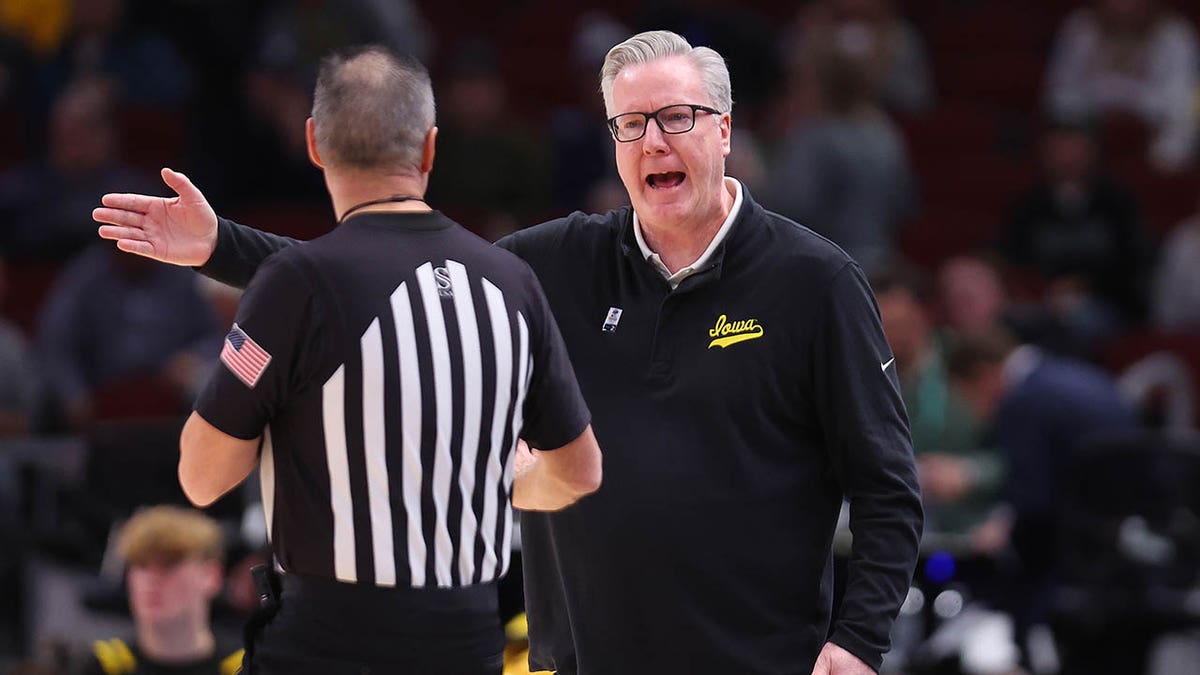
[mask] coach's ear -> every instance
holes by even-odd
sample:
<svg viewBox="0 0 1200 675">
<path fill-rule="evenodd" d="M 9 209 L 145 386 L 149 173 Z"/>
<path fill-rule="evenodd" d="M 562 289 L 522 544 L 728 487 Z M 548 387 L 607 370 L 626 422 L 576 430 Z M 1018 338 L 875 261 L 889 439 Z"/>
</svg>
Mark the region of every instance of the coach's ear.
<svg viewBox="0 0 1200 675">
<path fill-rule="evenodd" d="M 305 134 L 307 150 L 310 160 L 314 166 L 323 170 L 324 166 L 318 151 L 315 136 L 315 124 L 313 118 L 309 117 L 306 121 L 305 126 Z"/>
<path fill-rule="evenodd" d="M 420 169 L 422 173 L 427 173 L 431 172 L 433 166 L 435 154 L 435 145 L 438 128 L 435 126 L 430 129 L 425 138 L 423 146 L 421 164 Z"/>
</svg>

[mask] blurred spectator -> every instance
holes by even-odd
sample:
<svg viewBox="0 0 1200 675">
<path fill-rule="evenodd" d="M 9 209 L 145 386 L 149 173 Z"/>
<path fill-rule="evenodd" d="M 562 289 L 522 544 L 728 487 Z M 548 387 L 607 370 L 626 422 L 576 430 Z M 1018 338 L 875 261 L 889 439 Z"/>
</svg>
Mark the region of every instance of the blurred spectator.
<svg viewBox="0 0 1200 675">
<path fill-rule="evenodd" d="M 948 258 L 938 269 L 937 279 L 939 302 L 942 320 L 954 335 L 961 338 L 972 338 L 987 334 L 1003 325 L 1009 303 L 1004 285 L 994 267 L 981 258 L 965 255 Z"/>
<path fill-rule="evenodd" d="M 69 646 L 64 641 L 53 639 L 37 645 L 32 657 L 15 663 L 6 671 L 7 675 L 67 675 L 71 661 Z"/>
<path fill-rule="evenodd" d="M 70 25 L 57 50 L 39 70 L 43 100 L 52 100 L 68 83 L 85 76 L 101 76 L 111 79 L 117 87 L 119 100 L 140 105 L 176 106 L 183 103 L 191 88 L 191 75 L 186 65 L 172 44 L 163 36 L 137 26 L 129 17 L 126 0 L 75 0 L 71 5 Z"/>
<path fill-rule="evenodd" d="M 1006 329 L 1013 333 L 1019 341 L 1038 345 L 1054 352 L 1071 352 L 1071 342 L 1059 320 L 1039 304 L 1012 299 L 996 267 L 988 258 L 969 255 L 949 257 L 938 269 L 938 303 L 946 340 L 979 338 L 999 329 Z"/>
<path fill-rule="evenodd" d="M 949 371 L 956 387 L 967 398 L 979 419 L 988 421 L 997 447 L 1005 454 L 1008 475 L 1004 491 L 1012 518 L 997 514 L 987 530 L 998 548 L 1008 540 L 1023 566 L 1008 606 L 1023 629 L 1046 620 L 1055 567 L 1059 501 L 1063 487 L 1073 479 L 1069 469 L 1072 455 L 1089 437 L 1135 429 L 1135 415 L 1122 398 L 1112 377 L 1091 365 L 1050 355 L 1034 346 L 1016 344 L 1006 332 L 1000 330 L 956 342 L 948 357 Z"/>
<path fill-rule="evenodd" d="M 428 200 L 482 236 L 492 240 L 540 220 L 546 210 L 549 179 L 540 129 L 527 126 L 509 113 L 506 85 L 498 69 L 497 55 L 491 44 L 481 40 L 469 40 L 459 45 L 452 57 L 438 95 L 439 103 L 437 149 L 437 170 L 430 175 Z"/>
<path fill-rule="evenodd" d="M 198 511 L 176 506 L 155 506 L 135 514 L 121 531 L 118 543 L 119 554 L 125 565 L 129 605 L 134 618 L 136 634 L 131 642 L 118 638 L 95 641 L 92 655 L 80 671 L 81 675 L 146 675 L 150 674 L 231 675 L 241 668 L 241 650 L 218 644 L 211 627 L 211 605 L 221 591 L 223 550 L 221 529 L 216 522 Z"/>
<path fill-rule="evenodd" d="M 1157 326 L 1166 330 L 1200 332 L 1200 204 L 1197 213 L 1176 225 L 1168 235 L 1161 248 L 1161 256 L 1156 273 L 1152 304 L 1154 321 Z"/>
<path fill-rule="evenodd" d="M 604 121 L 607 117 L 602 98 L 596 95 L 596 79 L 608 49 L 630 36 L 630 31 L 606 13 L 595 9 L 584 13 L 578 18 L 570 54 L 571 75 L 575 91 L 574 101 L 551 109 L 547 126 L 551 160 L 550 183 L 552 206 L 559 214 L 581 208 L 598 197 L 599 206 L 607 206 L 607 195 L 597 194 L 608 184 L 622 190 L 616 172 L 612 137 Z M 626 203 L 628 199 L 622 194 L 619 200 L 609 208 Z M 603 213 L 610 209 L 601 208 L 588 212 Z"/>
<path fill-rule="evenodd" d="M 38 379 L 25 338 L 20 329 L 0 314 L 0 438 L 24 434 L 29 428 L 38 390 Z M 3 259 L 0 259 L 0 308 L 2 308 L 7 292 L 7 279 Z M 0 491 L 4 490 L 4 478 L 0 477 Z"/>
<path fill-rule="evenodd" d="M 726 174 L 735 177 L 754 193 L 767 193 L 769 172 L 763 139 L 752 129 L 734 123 L 736 132 L 731 141 L 731 153 L 726 159 Z"/>
<path fill-rule="evenodd" d="M 147 130 L 170 141 L 160 145 L 152 135 L 142 144 L 130 139 L 141 165 L 154 169 L 182 164 L 191 166 L 190 177 L 218 202 L 240 205 L 238 199 L 257 202 L 256 185 L 275 183 L 270 160 L 260 148 L 268 133 L 251 123 L 243 83 L 252 56 L 260 47 L 261 23 L 268 4 L 263 0 L 157 0 L 153 2 L 138 0 L 130 5 L 137 24 L 159 31 L 178 49 L 194 80 L 183 110 L 135 110 L 125 126 L 139 129 L 143 118 L 154 126 Z"/>
<path fill-rule="evenodd" d="M 34 63 L 57 48 L 65 32 L 70 9 L 69 0 L 46 0 L 36 3 L 25 0 L 0 0 L 0 104 L 7 104 L 15 108 L 28 106 L 33 98 L 32 94 Z"/>
<path fill-rule="evenodd" d="M 1149 151 L 1151 162 L 1160 169 L 1175 170 L 1192 161 L 1200 122 L 1195 99 L 1200 85 L 1200 48 L 1195 31 L 1188 21 L 1156 0 L 1096 0 L 1094 7 L 1078 9 L 1067 17 L 1056 39 L 1048 70 L 1046 97 L 1050 109 L 1057 114 L 1123 113 L 1136 116 L 1155 132 Z"/>
<path fill-rule="evenodd" d="M 426 63 L 431 53 L 433 33 L 414 2 L 409 0 L 274 0 L 269 3 L 264 19 L 256 62 L 257 69 L 287 76 L 302 86 L 310 88 L 315 82 L 320 59 L 330 51 L 361 43 L 379 43 L 400 54 L 407 54 Z"/>
<path fill-rule="evenodd" d="M 41 0 L 35 3 L 27 0 L 0 0 L 0 33 L 6 37 L 20 41 L 30 52 L 44 57 L 57 50 L 65 37 L 71 18 L 72 4 L 70 0 Z"/>
<path fill-rule="evenodd" d="M 776 32 L 773 25 L 753 5 L 707 0 L 648 0 L 638 6 L 644 9 L 634 23 L 637 30 L 671 30 L 683 36 L 694 46 L 707 46 L 726 56 L 732 82 L 737 82 L 737 90 L 734 94 L 737 109 L 743 120 L 753 123 L 768 99 L 780 73 L 780 65 L 775 48 Z"/>
<path fill-rule="evenodd" d="M 915 270 L 895 266 L 871 279 L 885 332 L 894 355 L 909 422 L 926 512 L 926 535 L 967 535 L 984 522 L 995 505 L 1003 473 L 1002 461 L 993 451 L 982 448 L 980 432 L 969 406 L 950 385 L 945 363 L 943 342 L 934 332 L 926 307 L 927 285 Z"/>
<path fill-rule="evenodd" d="M 1089 127 L 1075 122 L 1052 122 L 1040 140 L 1041 179 L 1037 185 L 1018 200 L 1002 237 L 1002 250 L 1007 261 L 1021 271 L 1035 274 L 1045 287 L 1045 307 L 1059 319 L 1070 333 L 1071 349 L 1080 356 L 1089 356 L 1101 340 L 1109 337 L 1125 323 L 1144 318 L 1150 257 L 1148 244 L 1141 229 L 1138 205 L 1128 190 L 1107 177 L 1100 170 L 1097 145 Z"/>
<path fill-rule="evenodd" d="M 121 162 L 118 133 L 114 118 L 115 98 L 110 82 L 97 78 L 83 78 L 67 87 L 55 103 L 49 120 L 48 147 L 45 159 L 31 162 L 0 175 L 0 218 L 5 224 L 0 230 L 0 241 L 10 259 L 27 258 L 63 259 L 95 240 L 95 225 L 89 215 L 102 194 L 120 189 L 155 189 L 150 181 Z"/>
<path fill-rule="evenodd" d="M 914 27 L 900 16 L 891 0 L 814 0 L 805 5 L 781 42 L 786 61 L 794 63 L 836 51 L 853 55 L 865 68 L 867 84 L 876 100 L 891 110 L 903 113 L 922 113 L 932 108 L 935 100 L 929 61 L 922 39 Z"/>
<path fill-rule="evenodd" d="M 884 104 L 894 110 L 906 113 L 920 113 L 930 110 L 936 101 L 929 61 L 922 39 L 914 27 L 900 16 L 891 0 L 834 0 L 839 22 L 837 38 L 850 51 L 860 53 L 870 70 L 871 80 Z"/>
<path fill-rule="evenodd" d="M 432 33 L 415 4 L 409 0 L 275 0 L 268 3 L 259 34 L 254 39 L 257 48 L 243 82 L 242 96 L 248 104 L 251 130 L 242 137 L 256 159 L 246 176 L 255 194 L 237 196 L 264 199 L 325 201 L 325 191 L 320 172 L 311 167 L 304 139 L 304 126 L 311 109 L 311 95 L 321 57 L 333 50 L 363 43 L 377 43 L 425 61 L 431 52 Z M 225 187 L 235 191 L 247 189 L 247 182 L 236 182 Z"/>
<path fill-rule="evenodd" d="M 915 178 L 910 167 L 904 141 L 886 114 L 872 98 L 868 72 L 859 58 L 839 52 L 815 62 L 815 81 L 819 89 L 820 113 L 812 118 L 799 120 L 783 139 L 772 164 L 765 203 L 774 210 L 832 239 L 870 273 L 881 269 L 893 255 L 897 231 L 914 212 L 916 204 Z"/>
<path fill-rule="evenodd" d="M 949 337 L 934 330 L 927 306 L 929 285 L 920 271 L 897 262 L 871 279 L 885 333 L 892 349 L 909 423 L 926 517 L 921 549 L 934 560 L 951 556 L 955 563 L 952 579 L 954 591 L 960 593 L 968 607 L 953 628 L 943 622 L 936 636 L 920 647 L 926 632 L 920 610 L 901 615 L 893 635 L 893 647 L 880 673 L 921 673 L 944 672 L 936 666 L 943 663 L 962 664 L 962 669 L 945 672 L 1010 674 L 1002 667 L 1013 663 L 1016 650 L 1005 640 L 1008 658 L 995 658 L 995 646 L 970 618 L 978 616 L 987 600 L 995 595 L 995 557 L 999 549 L 990 519 L 998 504 L 1004 469 L 1002 457 L 982 444 L 981 431 L 969 406 L 950 384 L 944 356 Z M 924 574 L 919 574 L 914 584 L 931 598 L 941 591 L 948 580 L 927 566 Z M 990 669 L 971 669 L 968 655 L 987 643 L 991 648 Z M 917 635 L 906 640 L 905 625 L 916 627 Z M 958 641 L 949 644 L 944 634 L 962 635 Z"/>
<path fill-rule="evenodd" d="M 820 88 L 817 83 L 815 64 L 820 56 L 830 51 L 827 36 L 835 30 L 834 12 L 829 2 L 814 0 L 802 4 L 779 40 L 777 50 L 781 55 L 781 77 L 774 90 L 771 104 L 760 127 L 765 135 L 769 135 L 776 141 L 800 121 L 818 115 L 821 111 Z"/>
<path fill-rule="evenodd" d="M 38 345 L 53 404 L 71 428 L 82 429 L 93 419 L 96 401 L 92 398 L 97 389 L 129 377 L 150 375 L 179 392 L 180 403 L 190 402 L 193 388 L 210 359 L 215 357 L 221 340 L 210 304 L 204 300 L 190 271 L 123 254 L 113 247 L 97 245 L 81 254 L 66 267 L 52 289 L 38 319 Z"/>
</svg>

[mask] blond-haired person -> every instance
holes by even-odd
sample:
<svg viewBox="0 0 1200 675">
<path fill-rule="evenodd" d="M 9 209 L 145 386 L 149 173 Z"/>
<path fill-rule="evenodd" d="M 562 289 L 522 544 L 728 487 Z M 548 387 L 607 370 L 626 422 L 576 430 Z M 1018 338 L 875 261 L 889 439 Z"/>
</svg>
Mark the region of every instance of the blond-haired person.
<svg viewBox="0 0 1200 675">
<path fill-rule="evenodd" d="M 231 675 L 241 670 L 242 650 L 222 649 L 214 636 L 210 622 L 212 602 L 222 589 L 224 548 L 221 529 L 213 519 L 193 509 L 165 505 L 148 508 L 134 515 L 121 530 L 118 541 L 118 552 L 125 564 L 129 603 L 135 625 L 135 635 L 131 643 L 119 638 L 95 641 L 92 653 L 81 672 L 87 675 Z"/>
</svg>

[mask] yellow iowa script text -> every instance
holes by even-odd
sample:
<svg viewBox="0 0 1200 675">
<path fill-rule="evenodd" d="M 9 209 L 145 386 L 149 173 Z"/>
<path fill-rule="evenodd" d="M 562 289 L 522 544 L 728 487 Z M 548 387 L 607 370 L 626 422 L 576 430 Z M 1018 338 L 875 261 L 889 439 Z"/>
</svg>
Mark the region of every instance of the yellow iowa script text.
<svg viewBox="0 0 1200 675">
<path fill-rule="evenodd" d="M 722 314 L 717 320 L 714 328 L 709 330 L 709 335 L 713 338 L 708 348 L 719 347 L 723 348 L 741 342 L 758 338 L 763 335 L 763 328 L 754 318 L 729 322 L 726 315 Z"/>
</svg>

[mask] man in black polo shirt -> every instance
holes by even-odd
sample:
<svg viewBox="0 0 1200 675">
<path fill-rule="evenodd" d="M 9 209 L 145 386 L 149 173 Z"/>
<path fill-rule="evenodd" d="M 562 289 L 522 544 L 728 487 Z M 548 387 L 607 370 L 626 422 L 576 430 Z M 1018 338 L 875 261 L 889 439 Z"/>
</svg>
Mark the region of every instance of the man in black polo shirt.
<svg viewBox="0 0 1200 675">
<path fill-rule="evenodd" d="M 513 517 L 509 497 L 522 508 L 560 509 L 599 486 L 600 458 L 583 400 L 543 292 L 527 265 L 430 209 L 422 199 L 432 165 L 436 133 L 432 90 L 425 70 L 376 47 L 331 56 L 322 65 L 306 130 L 312 162 L 322 169 L 340 225 L 330 234 L 271 256 L 250 282 L 214 373 L 182 433 L 179 475 L 190 500 L 205 506 L 238 484 L 259 465 L 274 558 L 283 571 L 278 611 L 248 645 L 250 673 L 500 673 L 503 647 L 495 585 L 508 568 Z M 188 218 L 189 205 L 204 201 L 182 175 L 164 170 L 164 179 L 182 194 L 174 201 L 132 196 L 117 198 L 112 217 Z M 513 479 L 517 437 L 545 451 L 534 467 Z"/>
<path fill-rule="evenodd" d="M 633 205 L 596 216 L 579 213 L 526 230 L 498 243 L 528 261 L 543 282 L 606 451 L 605 488 L 563 513 L 521 515 L 532 665 L 565 673 L 781 673 L 857 675 L 878 669 L 914 569 L 922 519 L 911 446 L 893 360 L 863 271 L 831 242 L 755 203 L 745 186 L 723 174 L 731 137 L 731 87 L 722 57 L 666 31 L 637 34 L 610 52 L 601 75 L 618 168 Z M 189 237 L 157 220 L 139 228 L 101 230 L 101 235 L 180 264 L 205 265 L 204 272 L 231 283 L 245 283 L 260 258 L 290 242 L 212 217 Z M 845 599 L 833 614 L 831 542 L 843 497 L 849 501 L 854 544 L 847 568 Z M 170 240 L 187 241 L 188 255 L 174 255 L 160 249 Z"/>
</svg>

